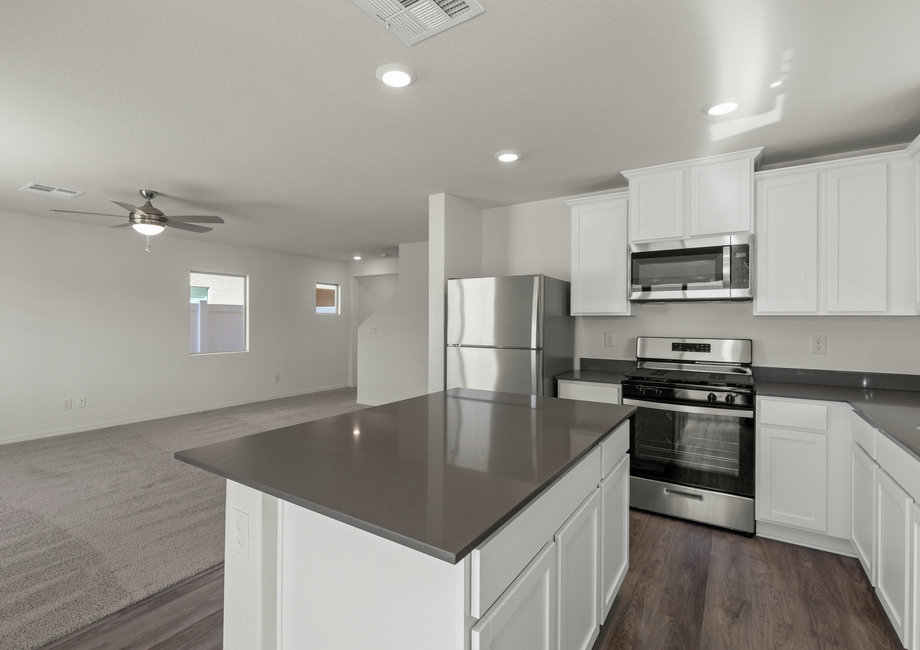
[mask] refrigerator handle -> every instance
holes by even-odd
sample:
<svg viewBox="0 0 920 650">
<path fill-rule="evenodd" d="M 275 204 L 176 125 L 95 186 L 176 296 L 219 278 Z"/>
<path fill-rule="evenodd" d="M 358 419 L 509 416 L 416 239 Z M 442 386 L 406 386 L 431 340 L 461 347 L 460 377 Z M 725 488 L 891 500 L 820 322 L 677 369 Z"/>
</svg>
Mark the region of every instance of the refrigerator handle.
<svg viewBox="0 0 920 650">
<path fill-rule="evenodd" d="M 531 323 L 532 330 L 531 335 L 531 348 L 543 347 L 539 343 L 539 323 L 540 313 L 539 309 L 540 303 L 540 276 L 535 276 L 533 280 L 532 318 Z"/>
</svg>

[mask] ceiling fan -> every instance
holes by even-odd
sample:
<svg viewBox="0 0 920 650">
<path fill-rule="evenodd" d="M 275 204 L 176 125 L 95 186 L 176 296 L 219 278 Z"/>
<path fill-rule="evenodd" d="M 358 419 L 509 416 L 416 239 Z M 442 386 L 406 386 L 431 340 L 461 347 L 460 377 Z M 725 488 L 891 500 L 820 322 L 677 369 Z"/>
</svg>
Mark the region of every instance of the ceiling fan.
<svg viewBox="0 0 920 650">
<path fill-rule="evenodd" d="M 143 189 L 138 191 L 146 201 L 141 208 L 125 203 L 113 200 L 115 204 L 128 211 L 128 222 L 113 227 L 132 227 L 139 232 L 148 236 L 159 234 L 168 226 L 172 228 L 198 233 L 206 233 L 213 228 L 194 225 L 196 223 L 225 223 L 219 216 L 207 215 L 196 216 L 184 215 L 168 216 L 151 204 L 151 200 L 157 196 L 159 192 Z M 115 215 L 99 213 L 52 209 L 51 212 L 62 213 L 83 214 L 123 218 L 123 215 Z"/>
</svg>

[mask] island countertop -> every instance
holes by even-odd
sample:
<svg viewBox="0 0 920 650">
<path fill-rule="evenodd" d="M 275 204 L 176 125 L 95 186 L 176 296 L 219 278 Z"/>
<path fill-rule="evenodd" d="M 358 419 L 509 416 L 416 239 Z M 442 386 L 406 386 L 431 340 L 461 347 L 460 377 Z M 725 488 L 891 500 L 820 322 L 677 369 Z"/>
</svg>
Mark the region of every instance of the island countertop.
<svg viewBox="0 0 920 650">
<path fill-rule="evenodd" d="M 465 389 L 453 389 L 175 453 L 176 459 L 454 564 L 463 558 L 571 468 L 634 412 L 635 407 Z"/>
</svg>

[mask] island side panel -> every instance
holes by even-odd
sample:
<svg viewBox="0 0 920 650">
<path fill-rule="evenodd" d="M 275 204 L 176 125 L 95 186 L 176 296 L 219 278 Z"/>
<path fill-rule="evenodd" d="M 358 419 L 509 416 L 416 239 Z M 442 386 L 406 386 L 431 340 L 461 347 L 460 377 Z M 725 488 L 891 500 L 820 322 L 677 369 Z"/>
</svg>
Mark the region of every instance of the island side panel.
<svg viewBox="0 0 920 650">
<path fill-rule="evenodd" d="M 224 620 L 223 650 L 275 650 L 278 646 L 277 638 L 278 538 L 279 501 L 274 497 L 232 481 L 227 480 L 225 535 Z"/>
<path fill-rule="evenodd" d="M 390 648 L 402 650 L 470 650 L 470 629 L 476 621 L 469 616 L 470 569 L 468 556 L 454 565 L 290 503 L 281 501 L 280 622 L 278 647 L 283 650 L 302 650 L 322 648 Z"/>
</svg>

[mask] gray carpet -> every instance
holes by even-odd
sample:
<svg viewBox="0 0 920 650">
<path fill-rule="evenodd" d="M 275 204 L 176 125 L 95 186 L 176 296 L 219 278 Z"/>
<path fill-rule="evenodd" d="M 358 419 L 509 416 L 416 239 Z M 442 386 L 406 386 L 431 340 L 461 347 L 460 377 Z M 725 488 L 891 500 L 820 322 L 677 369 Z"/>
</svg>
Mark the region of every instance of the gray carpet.
<svg viewBox="0 0 920 650">
<path fill-rule="evenodd" d="M 356 389 L 341 389 L 0 446 L 0 650 L 22 650 L 43 645 L 215 565 L 223 560 L 224 479 L 172 459 L 175 451 L 356 410 Z"/>
</svg>

